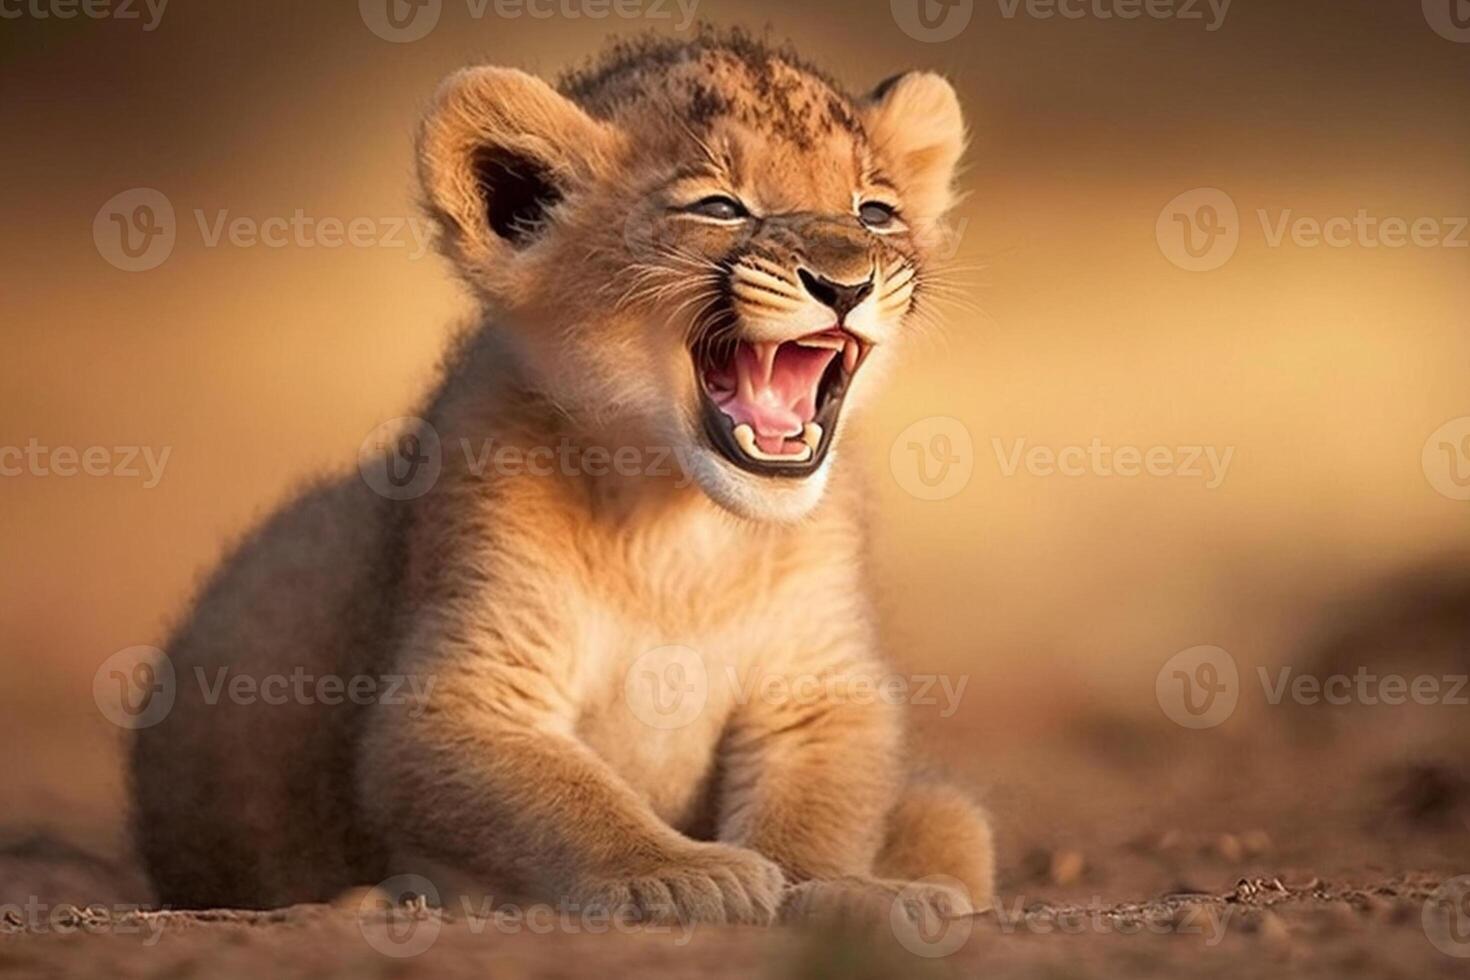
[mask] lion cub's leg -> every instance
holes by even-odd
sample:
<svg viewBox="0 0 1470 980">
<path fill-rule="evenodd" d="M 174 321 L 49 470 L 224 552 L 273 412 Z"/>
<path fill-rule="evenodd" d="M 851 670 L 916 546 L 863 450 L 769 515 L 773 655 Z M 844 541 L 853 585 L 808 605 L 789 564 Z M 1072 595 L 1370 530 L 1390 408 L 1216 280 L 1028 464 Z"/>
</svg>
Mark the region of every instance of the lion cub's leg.
<svg viewBox="0 0 1470 980">
<path fill-rule="evenodd" d="M 957 789 L 940 784 L 907 783 L 900 762 L 902 740 L 900 711 L 886 700 L 855 696 L 857 692 L 879 690 L 879 669 L 859 648 L 851 652 L 838 650 L 811 675 L 820 682 L 803 688 L 804 696 L 749 700 L 732 721 L 723 760 L 726 776 L 721 799 L 720 839 L 756 850 L 780 864 L 794 885 L 783 904 L 782 917 L 795 920 L 810 915 L 886 915 L 895 898 L 927 907 L 942 915 L 961 914 L 992 905 L 994 853 L 986 815 Z M 956 885 L 929 882 L 910 888 L 912 882 L 937 876 L 952 878 Z"/>
<path fill-rule="evenodd" d="M 598 912 L 656 921 L 768 924 L 777 916 L 785 882 L 780 867 L 751 850 L 690 839 L 671 828 L 600 758 L 572 734 L 566 721 L 527 708 L 532 675 L 522 670 L 511 681 L 484 675 L 463 686 L 447 675 L 435 693 L 432 709 L 420 717 L 375 704 L 368 722 L 363 756 L 374 761 L 359 774 L 363 809 L 395 852 L 394 873 L 417 873 L 434 881 L 438 867 L 452 867 L 480 886 L 473 898 L 504 897 L 563 905 L 575 913 Z"/>
<path fill-rule="evenodd" d="M 983 815 L 956 791 L 937 787 L 905 787 L 900 761 L 900 716 L 893 704 L 850 696 L 860 690 L 875 690 L 875 668 L 856 655 L 845 665 L 832 665 L 819 675 L 818 696 L 749 701 L 734 720 L 727 742 L 720 839 L 756 850 L 780 864 L 794 885 L 782 906 L 782 917 L 790 921 L 815 916 L 878 922 L 888 915 L 896 899 L 904 902 L 905 911 L 927 909 L 941 915 L 963 914 L 990 903 L 992 852 L 988 825 Z M 961 887 L 911 881 L 936 875 L 956 879 Z"/>
<path fill-rule="evenodd" d="M 959 789 L 942 783 L 912 783 L 885 819 L 885 839 L 869 874 L 812 880 L 793 889 L 782 911 L 787 921 L 815 918 L 877 923 L 888 922 L 896 903 L 902 903 L 905 913 L 918 920 L 926 911 L 945 917 L 985 910 L 993 906 L 994 848 L 987 815 Z"/>
<path fill-rule="evenodd" d="M 783 909 L 784 919 L 822 918 L 882 922 L 890 916 L 895 903 L 902 902 L 908 915 L 917 918 L 925 908 L 941 916 L 962 915 L 991 908 L 994 901 L 994 846 L 988 817 L 965 793 L 945 783 L 911 783 L 886 819 L 884 842 L 874 861 L 870 875 L 851 875 L 807 882 L 794 888 Z"/>
<path fill-rule="evenodd" d="M 976 912 L 991 908 L 994 898 L 994 847 L 989 818 L 964 792 L 946 783 L 912 783 L 888 818 L 886 840 L 874 866 L 878 877 L 909 881 L 942 875 L 957 880 L 968 893 L 970 903 Z"/>
<path fill-rule="evenodd" d="M 731 721 L 724 750 L 719 839 L 758 851 L 778 863 L 793 883 L 869 874 L 884 840 L 884 818 L 895 803 L 903 781 L 899 760 L 902 739 L 900 716 L 892 705 L 846 696 L 848 690 L 874 689 L 876 670 L 860 662 L 845 670 L 839 667 L 820 672 L 819 693 L 812 696 L 749 700 Z"/>
</svg>

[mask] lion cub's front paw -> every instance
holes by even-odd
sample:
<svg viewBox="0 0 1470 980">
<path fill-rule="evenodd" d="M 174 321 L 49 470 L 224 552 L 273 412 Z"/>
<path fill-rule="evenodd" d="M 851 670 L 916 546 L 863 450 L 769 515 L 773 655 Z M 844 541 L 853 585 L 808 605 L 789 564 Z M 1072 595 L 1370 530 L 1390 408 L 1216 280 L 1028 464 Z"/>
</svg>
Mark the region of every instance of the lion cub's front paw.
<svg viewBox="0 0 1470 980">
<path fill-rule="evenodd" d="M 625 876 L 593 878 L 574 890 L 574 898 L 585 908 L 594 908 L 646 922 L 665 922 L 770 925 L 780 910 L 786 880 L 777 865 L 753 851 L 720 844 L 698 843 L 671 857 L 667 863 L 639 869 Z"/>
<path fill-rule="evenodd" d="M 791 889 L 781 910 L 782 922 L 818 920 L 862 927 L 876 926 L 890 923 L 894 914 L 901 914 L 914 923 L 971 915 L 975 911 L 971 900 L 961 884 L 951 879 L 943 882 L 927 880 L 913 882 L 857 877 L 807 881 Z"/>
</svg>

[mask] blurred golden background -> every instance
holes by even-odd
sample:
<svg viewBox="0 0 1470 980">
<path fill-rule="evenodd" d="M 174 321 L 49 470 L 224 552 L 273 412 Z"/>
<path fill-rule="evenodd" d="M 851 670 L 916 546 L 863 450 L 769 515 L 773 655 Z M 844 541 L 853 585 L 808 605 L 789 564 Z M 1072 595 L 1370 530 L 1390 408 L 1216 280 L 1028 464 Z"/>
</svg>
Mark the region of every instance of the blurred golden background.
<svg viewBox="0 0 1470 980">
<path fill-rule="evenodd" d="M 1236 2 L 1217 23 L 1208 3 L 1190 5 L 1202 18 L 1164 18 L 1046 17 L 998 0 L 931 9 L 967 21 L 947 40 L 917 38 L 902 1 L 698 0 L 697 16 L 786 36 L 858 91 L 908 67 L 941 70 L 958 85 L 974 132 L 956 243 L 975 307 L 954 310 L 943 340 L 916 347 L 868 426 L 865 449 L 880 499 L 875 575 L 894 657 L 905 669 L 965 674 L 964 725 L 934 732 L 1001 772 L 1009 744 L 1047 738 L 1081 710 L 1161 721 L 1154 677 L 1174 653 L 1206 643 L 1227 649 L 1242 667 L 1279 662 L 1383 577 L 1470 546 L 1470 505 L 1424 457 L 1430 434 L 1470 413 L 1470 247 L 1462 226 L 1453 245 L 1388 247 L 1357 234 L 1344 248 L 1271 238 L 1282 218 L 1432 218 L 1445 237 L 1470 209 L 1470 46 L 1433 31 L 1418 3 Z M 208 243 L 220 217 L 415 220 L 412 139 L 418 115 L 441 76 L 470 61 L 509 64 L 552 75 L 596 52 L 608 35 L 684 29 L 687 5 L 642 0 L 635 19 L 577 0 L 527 7 L 444 0 L 427 36 L 395 43 L 370 30 L 369 1 L 216 0 L 169 4 L 150 31 L 147 6 L 136 20 L 20 16 L 0 28 L 2 158 L 0 447 L 145 447 L 170 453 L 161 479 L 21 474 L 0 478 L 0 735 L 13 761 L 4 807 L 15 817 L 81 832 L 116 824 L 121 734 L 101 717 L 90 694 L 97 665 L 125 646 L 160 644 L 195 582 L 228 543 L 311 473 L 348 466 L 371 428 L 415 405 L 452 326 L 471 309 L 443 263 L 406 231 L 370 247 Z M 1216 487 L 1204 477 L 1006 474 L 1017 440 L 1056 451 L 1097 441 L 1109 447 L 1207 447 L 1234 454 Z M 112 198 L 137 187 L 161 191 L 176 213 L 176 242 L 166 261 L 149 271 L 123 271 L 94 237 L 94 221 Z M 1196 188 L 1219 188 L 1237 209 L 1238 250 L 1216 269 L 1187 271 L 1166 205 Z M 959 420 L 963 479 L 944 500 L 921 500 L 903 463 L 911 430 L 925 436 L 940 417 Z M 1260 697 L 1220 730 L 1249 724 Z M 1195 734 L 1169 725 L 1149 731 L 1179 740 Z"/>
</svg>

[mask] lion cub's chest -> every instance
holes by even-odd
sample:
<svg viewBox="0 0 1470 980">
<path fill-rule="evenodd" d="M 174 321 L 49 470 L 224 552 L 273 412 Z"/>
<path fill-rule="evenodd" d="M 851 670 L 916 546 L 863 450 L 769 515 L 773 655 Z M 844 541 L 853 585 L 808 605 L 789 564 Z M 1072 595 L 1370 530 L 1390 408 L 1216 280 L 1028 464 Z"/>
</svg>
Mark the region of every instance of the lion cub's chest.
<svg viewBox="0 0 1470 980">
<path fill-rule="evenodd" d="M 606 616 L 579 651 L 579 736 L 672 825 L 686 831 L 698 823 L 712 796 L 720 740 L 730 719 L 742 706 L 751 665 L 762 644 L 757 631 L 746 628 L 736 619 L 711 625 L 692 617 L 681 624 L 678 620 L 630 621 Z"/>
<path fill-rule="evenodd" d="M 728 553 L 696 535 L 665 550 L 650 549 L 599 565 L 599 581 L 583 584 L 569 608 L 575 631 L 572 691 L 579 707 L 577 732 L 586 744 L 607 762 L 671 824 L 687 831 L 699 823 L 710 801 L 720 740 L 731 716 L 740 709 L 753 661 L 769 653 L 778 624 L 749 610 L 771 608 L 780 591 L 770 579 L 748 574 L 749 554 L 740 555 L 738 568 Z"/>
</svg>

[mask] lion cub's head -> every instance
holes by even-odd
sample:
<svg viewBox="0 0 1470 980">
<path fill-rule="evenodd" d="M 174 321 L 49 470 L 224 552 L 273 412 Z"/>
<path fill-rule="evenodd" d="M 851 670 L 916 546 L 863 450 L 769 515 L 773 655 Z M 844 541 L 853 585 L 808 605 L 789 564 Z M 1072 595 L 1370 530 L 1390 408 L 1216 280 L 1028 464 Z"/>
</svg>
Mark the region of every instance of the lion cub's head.
<svg viewBox="0 0 1470 980">
<path fill-rule="evenodd" d="M 533 381 L 576 420 L 676 450 L 710 497 L 744 516 L 793 520 L 819 500 L 838 441 L 860 397 L 906 331 L 926 286 L 926 257 L 952 199 L 951 180 L 966 137 L 954 90 L 937 75 L 912 72 L 855 99 L 798 59 L 743 36 L 705 34 L 686 42 L 646 41 L 614 48 L 602 62 L 553 86 L 517 70 L 487 67 L 464 70 L 445 82 L 423 127 L 420 170 L 429 206 L 445 228 L 444 247 L 497 320 L 519 338 Z"/>
</svg>

